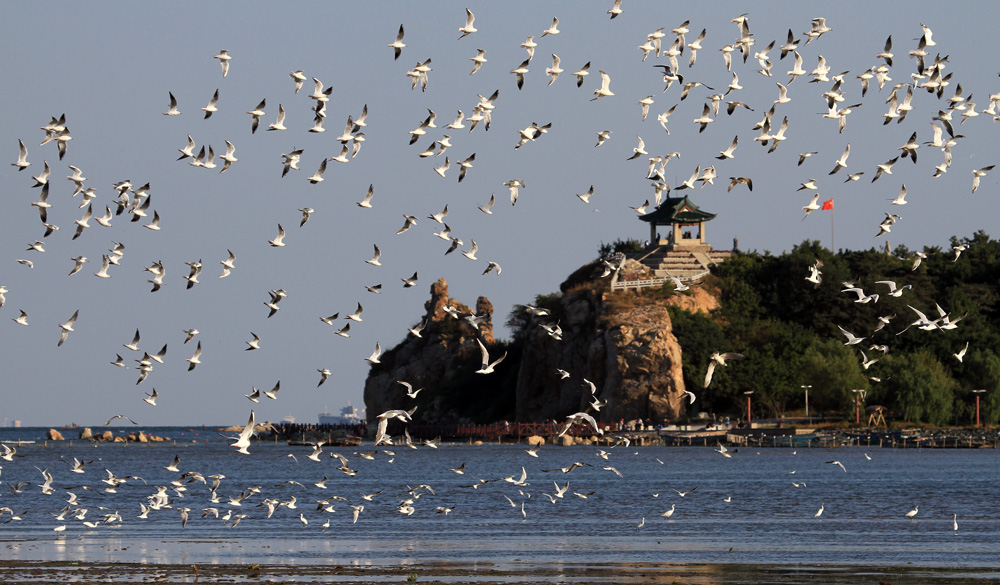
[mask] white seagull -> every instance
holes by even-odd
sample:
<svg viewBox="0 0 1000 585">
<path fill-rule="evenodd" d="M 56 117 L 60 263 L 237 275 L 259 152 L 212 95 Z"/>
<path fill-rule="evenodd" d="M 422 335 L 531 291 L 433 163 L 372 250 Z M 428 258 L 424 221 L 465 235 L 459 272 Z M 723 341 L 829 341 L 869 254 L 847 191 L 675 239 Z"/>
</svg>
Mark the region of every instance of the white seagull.
<svg viewBox="0 0 1000 585">
<path fill-rule="evenodd" d="M 847 331 L 843 328 L 838 325 L 838 329 L 848 338 L 844 345 L 853 345 L 859 343 L 868 337 L 855 337 L 852 333 Z"/>
<path fill-rule="evenodd" d="M 602 83 L 600 88 L 594 90 L 595 97 L 590 100 L 594 101 L 601 98 L 616 95 L 609 90 L 610 78 L 603 70 L 599 71 L 602 79 Z M 582 84 L 582 78 L 579 73 L 575 73 Z"/>
<path fill-rule="evenodd" d="M 228 50 L 222 49 L 219 54 L 213 57 L 214 58 L 219 60 L 222 69 L 223 77 L 227 76 L 229 69 L 229 61 L 231 60 L 231 56 L 228 54 Z"/>
<path fill-rule="evenodd" d="M 379 342 L 376 342 L 375 348 L 371 355 L 365 359 L 370 362 L 374 364 L 380 364 L 379 358 L 382 352 Z"/>
<path fill-rule="evenodd" d="M 744 355 L 736 352 L 726 352 L 722 353 L 718 352 L 714 352 L 710 357 L 710 361 L 706 373 L 704 387 L 707 388 L 711 381 L 716 365 L 726 366 L 726 360 L 741 360 L 746 359 Z M 692 396 L 691 402 L 694 402 L 693 395 Z"/>
<path fill-rule="evenodd" d="M 19 140 L 19 154 L 18 159 L 15 163 L 11 163 L 11 166 L 17 167 L 19 171 L 23 170 L 28 167 L 31 163 L 27 161 L 28 152 L 22 140 Z"/>
<path fill-rule="evenodd" d="M 278 226 L 278 235 L 273 239 L 267 241 L 273 247 L 283 247 L 287 245 L 283 241 L 285 235 L 285 231 L 279 223 Z"/>
<path fill-rule="evenodd" d="M 482 357 L 482 367 L 474 373 L 480 374 L 488 374 L 494 372 L 495 367 L 506 358 L 507 354 L 506 351 L 500 358 L 490 363 L 490 357 L 487 349 L 480 339 L 476 338 L 480 348 Z"/>
<path fill-rule="evenodd" d="M 69 333 L 74 331 L 73 326 L 77 319 L 79 311 L 77 309 L 67 322 L 58 325 L 61 331 L 59 340 L 56 346 L 61 346 L 67 338 Z"/>
<path fill-rule="evenodd" d="M 474 26 L 475 15 L 468 8 L 466 9 L 467 15 L 466 22 L 464 26 L 459 28 L 459 31 L 463 34 L 458 38 L 460 39 L 479 31 Z"/>
<path fill-rule="evenodd" d="M 255 421 L 254 412 L 252 409 L 251 411 L 248 422 L 242 430 L 234 443 L 231 444 L 232 447 L 236 448 L 238 452 L 245 454 L 249 454 L 248 448 L 250 444 L 250 437 L 255 433 Z"/>
<path fill-rule="evenodd" d="M 216 105 L 219 98 L 219 94 L 218 89 L 214 92 L 213 96 L 206 107 L 201 108 L 205 113 L 204 119 L 208 119 L 214 112 L 218 111 Z"/>
</svg>

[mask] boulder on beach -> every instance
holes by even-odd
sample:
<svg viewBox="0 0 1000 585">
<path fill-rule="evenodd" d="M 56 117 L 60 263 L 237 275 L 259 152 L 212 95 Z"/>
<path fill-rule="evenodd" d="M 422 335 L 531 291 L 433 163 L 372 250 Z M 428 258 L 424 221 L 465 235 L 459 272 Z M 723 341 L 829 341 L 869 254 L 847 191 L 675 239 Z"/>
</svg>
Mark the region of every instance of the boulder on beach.
<svg viewBox="0 0 1000 585">
<path fill-rule="evenodd" d="M 90 440 L 93 436 L 92 429 L 89 427 L 85 427 L 80 430 L 79 435 L 79 439 L 84 440 Z"/>
<path fill-rule="evenodd" d="M 65 440 L 62 434 L 57 430 L 53 428 L 48 430 L 47 435 L 47 439 L 55 441 L 60 441 Z"/>
</svg>

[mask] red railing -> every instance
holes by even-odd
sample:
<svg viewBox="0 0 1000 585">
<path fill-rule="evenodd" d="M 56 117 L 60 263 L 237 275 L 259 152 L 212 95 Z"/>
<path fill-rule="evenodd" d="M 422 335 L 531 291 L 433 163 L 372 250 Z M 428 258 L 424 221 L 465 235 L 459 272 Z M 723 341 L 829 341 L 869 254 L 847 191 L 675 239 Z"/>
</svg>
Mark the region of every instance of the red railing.
<svg viewBox="0 0 1000 585">
<path fill-rule="evenodd" d="M 530 436 L 550 437 L 560 433 L 565 423 L 551 421 L 538 423 L 499 422 L 486 425 L 476 424 L 460 424 L 455 431 L 456 436 L 465 437 L 477 437 L 489 440 L 493 440 L 503 437 L 515 437 L 519 439 Z M 574 424 L 567 433 L 574 436 L 588 436 L 594 434 L 592 428 L 588 425 Z M 606 425 L 599 423 L 600 428 L 605 429 Z"/>
</svg>

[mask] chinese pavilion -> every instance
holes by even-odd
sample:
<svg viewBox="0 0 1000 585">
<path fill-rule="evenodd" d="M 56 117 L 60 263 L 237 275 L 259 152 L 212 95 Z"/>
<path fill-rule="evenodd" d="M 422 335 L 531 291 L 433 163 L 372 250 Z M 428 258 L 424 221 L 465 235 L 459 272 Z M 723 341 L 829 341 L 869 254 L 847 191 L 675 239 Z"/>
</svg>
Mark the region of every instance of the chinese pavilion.
<svg viewBox="0 0 1000 585">
<path fill-rule="evenodd" d="M 663 278 L 670 276 L 677 277 L 684 281 L 693 281 L 705 276 L 711 266 L 727 259 L 731 254 L 731 250 L 714 250 L 706 240 L 705 223 L 715 218 L 715 214 L 703 211 L 687 197 L 688 196 L 668 198 L 653 212 L 638 217 L 650 225 L 649 243 L 643 252 L 628 254 L 630 258 L 644 264 L 654 277 Z M 624 275 L 623 286 L 627 287 L 628 275 Z M 665 237 L 661 234 L 660 227 L 666 228 Z"/>
<path fill-rule="evenodd" d="M 639 219 L 650 225 L 650 246 L 666 246 L 670 250 L 680 249 L 693 251 L 706 252 L 711 251 L 711 246 L 705 241 L 705 223 L 715 218 L 716 214 L 709 213 L 701 209 L 685 197 L 667 198 L 655 211 L 640 216 Z M 668 228 L 666 240 L 660 236 L 658 229 L 661 225 Z"/>
</svg>

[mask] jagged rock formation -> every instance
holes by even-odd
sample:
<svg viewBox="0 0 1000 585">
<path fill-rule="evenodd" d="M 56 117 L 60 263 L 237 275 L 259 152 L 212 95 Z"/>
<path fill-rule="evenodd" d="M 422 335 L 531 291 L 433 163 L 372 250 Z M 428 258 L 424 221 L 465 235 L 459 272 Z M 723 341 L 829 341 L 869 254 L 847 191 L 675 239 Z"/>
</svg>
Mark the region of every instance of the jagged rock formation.
<svg viewBox="0 0 1000 585">
<path fill-rule="evenodd" d="M 716 297 L 696 286 L 687 294 L 666 296 L 625 291 L 610 292 L 597 262 L 580 268 L 563 283 L 563 294 L 548 298 L 545 307 L 553 313 L 548 318 L 522 314 L 523 322 L 511 344 L 494 345 L 491 302 L 480 296 L 474 313 L 482 319 L 478 327 L 445 311 L 448 306 L 467 316 L 473 311 L 448 296 L 447 283 L 441 278 L 431 286 L 431 299 L 425 303 L 426 325 L 419 337 L 410 335 L 396 347 L 383 354 L 381 364 L 373 365 L 365 386 L 364 398 L 370 420 L 385 410 L 419 408 L 417 418 L 421 424 L 442 424 L 471 421 L 484 422 L 512 417 L 520 421 L 562 420 L 566 415 L 588 409 L 592 396 L 584 379 L 594 382 L 599 400 L 608 404 L 593 415 L 601 422 L 641 419 L 657 424 L 678 418 L 686 409 L 680 347 L 672 332 L 668 305 L 676 305 L 687 310 L 709 311 L 717 305 Z M 481 361 L 476 336 L 484 340 L 494 358 L 506 348 L 512 352 L 492 376 L 473 375 Z M 398 380 L 409 382 L 414 388 L 427 387 L 416 400 L 408 398 Z M 558 322 L 563 331 L 561 341 L 554 338 L 538 324 Z M 560 378 L 557 367 L 572 373 L 567 379 Z"/>
<path fill-rule="evenodd" d="M 447 282 L 442 278 L 432 284 L 430 291 L 431 297 L 425 304 L 426 313 L 423 318 L 426 324 L 419 337 L 410 334 L 396 347 L 383 353 L 380 364 L 373 364 L 365 385 L 364 398 L 370 422 L 380 413 L 392 409 L 409 409 L 416 405 L 420 410 L 419 421 L 424 424 L 451 423 L 469 419 L 460 409 L 462 395 L 476 392 L 480 387 L 468 388 L 469 384 L 481 385 L 488 380 L 475 380 L 472 374 L 480 367 L 480 351 L 475 338 L 479 338 L 491 349 L 494 342 L 492 318 L 493 306 L 487 298 L 479 297 L 476 303 L 477 326 L 464 318 L 457 318 L 445 310 L 446 307 L 464 316 L 474 314 L 469 307 L 449 297 Z M 396 380 L 408 381 L 416 389 L 423 387 L 428 388 L 415 399 L 408 398 L 403 387 Z"/>
<path fill-rule="evenodd" d="M 554 339 L 540 327 L 532 327 L 527 336 L 518 376 L 516 394 L 518 420 L 561 419 L 569 413 L 586 410 L 591 400 L 591 393 L 584 379 L 595 383 L 597 399 L 608 404 L 593 416 L 600 421 L 607 422 L 640 418 L 656 423 L 677 418 L 683 409 L 681 402 L 684 386 L 681 368 L 681 349 L 671 331 L 671 321 L 665 303 L 651 304 L 638 302 L 626 307 L 611 308 L 605 301 L 610 293 L 598 286 L 582 286 L 566 291 L 550 308 L 553 318 L 559 318 L 563 332 L 562 341 Z M 570 372 L 570 377 L 562 379 L 556 371 L 556 367 Z"/>
</svg>

